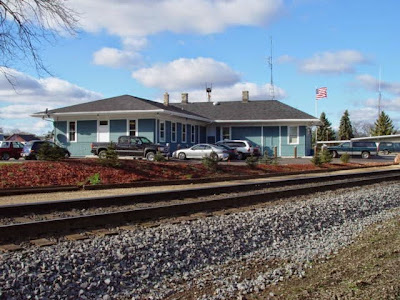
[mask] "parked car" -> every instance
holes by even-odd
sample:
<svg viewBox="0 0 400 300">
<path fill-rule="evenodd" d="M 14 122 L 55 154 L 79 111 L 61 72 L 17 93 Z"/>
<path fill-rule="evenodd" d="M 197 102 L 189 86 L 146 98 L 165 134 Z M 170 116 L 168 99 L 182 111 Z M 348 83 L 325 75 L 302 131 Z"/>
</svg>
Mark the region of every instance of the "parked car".
<svg viewBox="0 0 400 300">
<path fill-rule="evenodd" d="M 3 141 L 1 142 L 0 143 L 0 158 L 3 160 L 9 160 L 10 158 L 19 159 L 21 153 L 24 146 L 23 144 L 19 142 Z"/>
<path fill-rule="evenodd" d="M 226 140 L 228 139 L 217 142 L 216 145 L 226 145 L 230 147 L 235 149 L 237 152 L 237 158 L 240 160 L 244 159 L 247 157 L 252 155 L 256 156 L 260 156 L 260 149 L 250 141 L 248 140 Z"/>
<path fill-rule="evenodd" d="M 227 151 L 229 155 L 228 159 L 236 159 L 237 157 L 237 150 L 228 146 L 224 144 L 219 144 L 218 146 L 223 148 Z"/>
<path fill-rule="evenodd" d="M 208 156 L 215 160 L 226 160 L 230 157 L 228 151 L 223 148 L 213 144 L 197 144 L 192 147 L 178 150 L 173 153 L 173 157 L 183 160 L 192 158 L 195 159 L 201 159 Z"/>
<path fill-rule="evenodd" d="M 27 160 L 31 159 L 36 160 L 38 157 L 38 152 L 41 147 L 46 143 L 53 147 L 57 147 L 61 149 L 64 153 L 64 155 L 66 158 L 70 157 L 70 152 L 65 148 L 61 147 L 50 141 L 34 140 L 30 141 L 25 144 L 21 153 L 21 156 L 25 158 Z"/>
<path fill-rule="evenodd" d="M 380 142 L 378 148 L 378 152 L 382 152 L 386 155 L 393 152 L 400 152 L 400 143 L 390 142 Z"/>
<path fill-rule="evenodd" d="M 349 154 L 350 155 L 361 155 L 361 157 L 366 159 L 370 158 L 371 155 L 377 155 L 377 147 L 375 142 L 360 142 L 356 141 L 358 142 L 347 142 L 343 143 L 338 146 L 330 146 L 326 148 L 330 151 L 330 152 L 334 158 L 336 158 L 345 153 Z"/>
<path fill-rule="evenodd" d="M 156 152 L 160 152 L 164 156 L 169 157 L 169 147 L 156 144 L 152 143 L 149 139 L 145 137 L 135 136 L 120 136 L 117 143 L 114 143 L 115 150 L 119 156 L 126 156 L 141 157 L 145 158 L 150 161 L 154 161 Z M 101 158 L 105 158 L 107 148 L 111 143 L 102 143 L 91 143 L 91 154 L 97 155 Z"/>
</svg>

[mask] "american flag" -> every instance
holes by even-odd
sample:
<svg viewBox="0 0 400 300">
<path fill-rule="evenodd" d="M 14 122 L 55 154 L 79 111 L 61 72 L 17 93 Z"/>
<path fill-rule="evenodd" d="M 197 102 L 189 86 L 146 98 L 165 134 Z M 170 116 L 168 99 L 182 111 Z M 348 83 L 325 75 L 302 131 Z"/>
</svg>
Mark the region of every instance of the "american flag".
<svg viewBox="0 0 400 300">
<path fill-rule="evenodd" d="M 316 99 L 326 98 L 327 96 L 327 87 L 323 87 L 316 89 Z"/>
</svg>

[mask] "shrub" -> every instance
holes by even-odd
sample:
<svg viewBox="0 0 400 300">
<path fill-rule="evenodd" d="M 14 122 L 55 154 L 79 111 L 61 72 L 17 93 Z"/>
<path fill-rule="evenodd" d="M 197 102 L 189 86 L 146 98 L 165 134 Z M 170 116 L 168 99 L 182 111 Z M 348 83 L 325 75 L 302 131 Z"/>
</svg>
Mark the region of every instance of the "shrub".
<svg viewBox="0 0 400 300">
<path fill-rule="evenodd" d="M 115 148 L 114 144 L 110 143 L 107 148 L 105 157 L 104 158 L 100 158 L 100 162 L 103 166 L 114 167 L 119 167 L 120 165 L 120 163 L 118 159 L 118 155 L 115 149 Z"/>
<path fill-rule="evenodd" d="M 350 160 L 350 155 L 347 153 L 345 153 L 341 155 L 340 160 L 342 163 L 348 163 Z"/>
<path fill-rule="evenodd" d="M 94 174 L 88 178 L 89 183 L 92 185 L 96 185 L 101 183 L 100 174 L 98 173 L 96 173 Z"/>
<path fill-rule="evenodd" d="M 218 168 L 218 160 L 214 158 L 211 154 L 210 156 L 206 156 L 202 158 L 202 163 L 208 170 L 212 172 L 216 172 Z"/>
<path fill-rule="evenodd" d="M 264 150 L 264 155 L 260 158 L 259 159 L 259 163 L 269 165 L 277 165 L 279 162 L 279 158 L 274 156 L 271 156 L 269 155 L 267 149 L 265 152 Z"/>
<path fill-rule="evenodd" d="M 154 160 L 158 162 L 164 162 L 166 160 L 165 156 L 162 155 L 161 152 L 158 151 L 155 155 Z"/>
<path fill-rule="evenodd" d="M 258 157 L 256 157 L 252 155 L 248 157 L 247 157 L 245 161 L 245 162 L 249 168 L 253 169 L 257 166 L 258 162 Z"/>
<path fill-rule="evenodd" d="M 50 145 L 52 144 L 45 142 L 40 148 L 37 155 L 40 160 L 57 161 L 63 159 L 65 155 L 63 149 L 59 147 L 55 146 Z"/>
<path fill-rule="evenodd" d="M 321 157 L 319 153 L 317 152 L 316 152 L 311 160 L 312 163 L 316 166 L 321 166 L 322 164 Z"/>
<path fill-rule="evenodd" d="M 321 164 L 322 163 L 329 163 L 331 162 L 333 158 L 332 155 L 328 149 L 324 148 L 323 149 L 320 153 Z"/>
</svg>

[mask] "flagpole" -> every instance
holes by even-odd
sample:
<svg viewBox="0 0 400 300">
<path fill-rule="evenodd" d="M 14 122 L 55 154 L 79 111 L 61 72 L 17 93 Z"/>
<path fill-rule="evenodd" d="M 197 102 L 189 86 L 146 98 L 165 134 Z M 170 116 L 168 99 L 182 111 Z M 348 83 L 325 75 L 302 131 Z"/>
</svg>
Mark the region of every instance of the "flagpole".
<svg viewBox="0 0 400 300">
<path fill-rule="evenodd" d="M 318 117 L 318 100 L 316 96 L 315 97 L 315 115 L 317 119 Z M 315 142 L 315 144 L 316 148 L 314 149 L 317 149 L 318 133 L 318 126 L 316 126 Z M 315 91 L 317 91 L 317 87 L 315 87 Z"/>
</svg>

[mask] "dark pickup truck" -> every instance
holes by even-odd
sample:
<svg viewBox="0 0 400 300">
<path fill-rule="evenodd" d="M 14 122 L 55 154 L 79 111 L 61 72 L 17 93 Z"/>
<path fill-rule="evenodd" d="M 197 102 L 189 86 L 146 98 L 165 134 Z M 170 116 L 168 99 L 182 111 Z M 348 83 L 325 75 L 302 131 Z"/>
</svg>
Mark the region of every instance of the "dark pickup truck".
<svg viewBox="0 0 400 300">
<path fill-rule="evenodd" d="M 338 146 L 331 146 L 326 148 L 330 151 L 330 152 L 334 158 L 336 158 L 345 153 L 349 154 L 350 155 L 359 155 L 363 158 L 368 159 L 372 155 L 377 155 L 377 150 L 376 143 L 374 142 L 357 142 L 354 141 L 350 142 L 345 142 L 341 144 Z"/>
<path fill-rule="evenodd" d="M 150 140 L 145 137 L 135 136 L 136 137 L 126 136 L 120 136 L 117 143 L 113 143 L 116 151 L 119 156 L 126 156 L 141 157 L 145 158 L 150 161 L 154 161 L 156 153 L 160 153 L 165 156 L 169 156 L 169 150 L 167 146 L 163 146 L 154 144 Z M 111 143 L 91 143 L 91 154 L 97 155 L 101 158 L 105 158 L 107 148 Z"/>
</svg>

